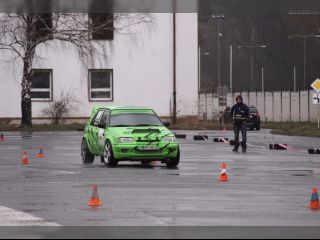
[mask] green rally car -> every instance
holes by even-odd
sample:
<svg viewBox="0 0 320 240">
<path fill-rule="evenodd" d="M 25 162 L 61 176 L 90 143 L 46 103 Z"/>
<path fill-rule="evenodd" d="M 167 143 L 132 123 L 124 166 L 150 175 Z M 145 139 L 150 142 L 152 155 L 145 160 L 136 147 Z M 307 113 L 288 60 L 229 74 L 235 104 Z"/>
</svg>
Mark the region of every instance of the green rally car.
<svg viewBox="0 0 320 240">
<path fill-rule="evenodd" d="M 81 148 L 82 161 L 84 165 L 93 164 L 95 156 L 100 156 L 103 163 L 110 167 L 116 167 L 120 161 L 136 161 L 141 162 L 160 161 L 170 167 L 177 167 L 180 161 L 180 149 L 174 134 L 167 128 L 170 124 L 163 124 L 153 109 L 126 107 L 95 107 L 92 112 L 91 117 L 85 128 Z"/>
</svg>

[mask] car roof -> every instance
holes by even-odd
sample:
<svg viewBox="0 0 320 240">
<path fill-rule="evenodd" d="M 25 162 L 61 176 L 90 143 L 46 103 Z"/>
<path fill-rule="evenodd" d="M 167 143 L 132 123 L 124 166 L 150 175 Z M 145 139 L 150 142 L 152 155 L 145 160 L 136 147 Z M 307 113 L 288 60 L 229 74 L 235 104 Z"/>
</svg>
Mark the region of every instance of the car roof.
<svg viewBox="0 0 320 240">
<path fill-rule="evenodd" d="M 93 110 L 94 113 L 98 111 L 100 109 L 108 109 L 112 112 L 114 112 L 125 113 L 126 111 L 131 112 L 138 112 L 140 111 L 146 113 L 155 113 L 155 111 L 153 109 L 144 107 L 140 107 L 124 106 L 95 106 Z"/>
<path fill-rule="evenodd" d="M 144 107 L 140 107 L 126 106 L 97 106 L 94 108 L 99 109 L 103 108 L 108 109 L 112 111 L 113 110 L 152 110 L 154 109 Z"/>
</svg>

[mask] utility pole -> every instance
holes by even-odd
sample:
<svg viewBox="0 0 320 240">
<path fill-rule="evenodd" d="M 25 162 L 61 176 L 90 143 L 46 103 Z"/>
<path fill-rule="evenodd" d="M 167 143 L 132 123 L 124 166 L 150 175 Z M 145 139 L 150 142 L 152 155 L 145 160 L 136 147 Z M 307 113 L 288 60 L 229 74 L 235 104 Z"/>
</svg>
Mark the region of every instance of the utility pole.
<svg viewBox="0 0 320 240">
<path fill-rule="evenodd" d="M 265 87 L 264 74 L 264 67 L 262 67 L 262 92 L 265 92 Z"/>
<path fill-rule="evenodd" d="M 176 79 L 176 15 L 174 11 L 173 16 L 173 120 L 172 118 L 173 124 L 176 124 L 177 120 L 177 91 L 176 86 L 177 88 Z M 175 7 L 174 10 L 175 12 Z"/>
<path fill-rule="evenodd" d="M 294 67 L 294 92 L 298 91 L 297 90 L 297 80 L 296 75 L 297 77 L 296 72 L 296 67 Z"/>
<path fill-rule="evenodd" d="M 221 32 L 221 20 L 224 20 L 225 18 L 225 16 L 223 15 L 212 15 L 213 21 L 214 19 L 217 23 L 218 32 L 217 36 L 218 50 L 218 72 L 218 93 L 220 92 L 221 84 L 221 37 L 224 35 Z"/>
<path fill-rule="evenodd" d="M 230 92 L 233 92 L 233 47 L 234 46 L 230 45 Z"/>
</svg>

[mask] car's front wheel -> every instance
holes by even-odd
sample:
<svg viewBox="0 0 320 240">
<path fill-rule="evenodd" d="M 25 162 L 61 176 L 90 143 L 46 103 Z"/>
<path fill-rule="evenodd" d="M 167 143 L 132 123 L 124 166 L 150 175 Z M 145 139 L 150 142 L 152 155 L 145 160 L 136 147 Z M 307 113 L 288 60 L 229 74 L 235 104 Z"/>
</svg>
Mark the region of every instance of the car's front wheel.
<svg viewBox="0 0 320 240">
<path fill-rule="evenodd" d="M 108 140 L 105 145 L 103 159 L 103 161 L 108 167 L 113 168 L 118 166 L 118 162 L 115 158 L 113 152 L 112 146 L 110 142 Z"/>
<path fill-rule="evenodd" d="M 166 162 L 167 167 L 172 168 L 174 168 L 178 166 L 180 162 L 180 149 L 178 149 L 178 152 L 176 157 L 174 158 L 170 158 L 167 163 Z"/>
<path fill-rule="evenodd" d="M 94 160 L 95 156 L 91 154 L 90 149 L 89 151 L 87 140 L 85 138 L 82 140 L 81 149 L 81 153 L 82 161 L 84 165 L 90 165 L 94 163 Z"/>
</svg>

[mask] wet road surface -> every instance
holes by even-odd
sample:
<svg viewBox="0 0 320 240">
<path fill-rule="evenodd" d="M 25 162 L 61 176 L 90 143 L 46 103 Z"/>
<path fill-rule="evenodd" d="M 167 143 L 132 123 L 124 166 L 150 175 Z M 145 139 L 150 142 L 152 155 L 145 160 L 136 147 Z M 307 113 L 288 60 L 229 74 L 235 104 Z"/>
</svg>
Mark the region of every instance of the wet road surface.
<svg viewBox="0 0 320 240">
<path fill-rule="evenodd" d="M 226 136 L 232 138 L 232 132 L 201 132 L 210 136 L 209 141 L 194 142 L 191 137 L 199 131 L 176 131 L 180 133 L 187 133 L 188 139 L 180 140 L 182 159 L 178 169 L 168 169 L 163 165 L 142 166 L 136 163 L 122 163 L 117 169 L 110 169 L 101 164 L 97 157 L 94 165 L 86 167 L 81 164 L 80 147 L 82 132 L 54 133 L 37 133 L 31 134 L 5 133 L 5 142 L 0 145 L 0 205 L 42 219 L 47 222 L 65 226 L 225 226 L 320 226 L 320 212 L 313 212 L 306 208 L 310 203 L 312 188 L 316 186 L 320 187 L 320 155 L 307 155 L 307 148 L 320 147 L 320 139 L 314 138 L 275 136 L 264 130 L 260 132 L 249 132 L 250 147 L 247 154 L 231 152 L 231 145 L 220 143 L 213 143 L 212 137 Z M 87 206 L 91 193 L 92 184 L 97 184 L 103 206 L 93 209 Z M 222 162 L 227 162 L 230 181 L 225 184 L 218 181 L 221 170 L 220 166 Z M 268 149 L 269 143 L 288 143 L 292 148 L 288 151 L 272 151 Z M 20 165 L 23 150 L 28 151 L 30 164 L 26 166 Z M 44 147 L 45 159 L 35 159 L 40 147 Z M 12 219 L 6 219 L 0 210 L 0 224 L 11 223 Z M 21 225 L 38 225 L 36 220 L 34 223 L 20 222 Z"/>
</svg>

